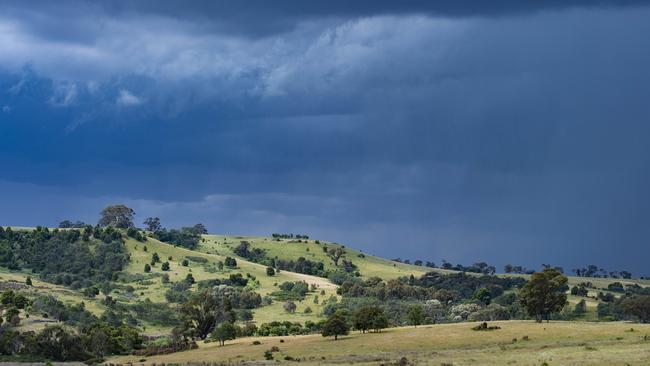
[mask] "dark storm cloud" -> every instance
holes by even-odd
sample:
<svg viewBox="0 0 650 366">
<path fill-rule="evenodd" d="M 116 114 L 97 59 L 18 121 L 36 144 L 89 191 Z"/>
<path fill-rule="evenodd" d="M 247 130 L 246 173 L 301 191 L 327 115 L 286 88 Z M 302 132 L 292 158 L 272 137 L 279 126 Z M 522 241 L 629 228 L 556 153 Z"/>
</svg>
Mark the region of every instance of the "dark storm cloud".
<svg viewBox="0 0 650 366">
<path fill-rule="evenodd" d="M 532 267 L 547 262 L 570 266 L 593 262 L 609 268 L 645 271 L 648 253 L 649 161 L 650 76 L 646 68 L 650 61 L 648 9 L 603 2 L 504 2 L 477 2 L 354 2 L 346 8 L 340 3 L 299 2 L 290 7 L 281 2 L 222 7 L 226 3 L 193 4 L 179 8 L 176 3 L 83 3 L 59 5 L 72 19 L 68 28 L 42 10 L 48 5 L 22 7 L 14 3 L 0 20 L 0 39 L 7 50 L 0 57 L 0 192 L 11 192 L 3 200 L 0 221 L 6 224 L 53 224 L 65 218 L 93 221 L 102 205 L 120 201 L 134 207 L 141 217 L 159 214 L 169 226 L 204 222 L 216 232 L 264 234 L 276 231 L 309 232 L 312 236 L 344 242 L 384 256 L 460 261 L 518 262 Z"/>
<path fill-rule="evenodd" d="M 19 1 L 7 1 L 1 6 L 7 14 L 13 17 L 23 17 L 29 20 L 29 26 L 34 33 L 44 38 L 92 42 L 94 35 L 105 30 L 105 25 L 113 19 L 124 17 L 157 16 L 176 19 L 194 24 L 196 32 L 207 31 L 222 32 L 252 36 L 268 36 L 276 33 L 291 31 L 300 22 L 325 18 L 352 18 L 385 15 L 410 15 L 417 14 L 441 17 L 490 17 L 513 16 L 576 8 L 613 8 L 632 7 L 647 4 L 644 0 L 617 1 L 613 0 L 592 1 L 588 0 L 556 0 L 534 1 L 500 0 L 488 1 L 464 0 L 446 0 L 438 1 L 416 0 L 391 1 L 385 0 L 365 0 L 351 1 L 341 0 L 319 1 L 279 0 L 220 1 L 202 0 L 189 1 L 177 0 L 114 1 L 94 2 L 78 0 L 58 1 L 31 1 L 28 6 Z"/>
<path fill-rule="evenodd" d="M 467 1 L 449 0 L 437 1 L 415 0 L 396 1 L 374 0 L 347 1 L 343 0 L 325 1 L 301 1 L 291 0 L 269 1 L 259 0 L 242 2 L 238 1 L 191 1 L 136 1 L 128 3 L 116 1 L 107 8 L 115 14 L 132 12 L 177 17 L 217 23 L 213 24 L 217 30 L 254 35 L 263 35 L 291 30 L 299 21 L 329 17 L 340 17 L 344 18 L 389 15 L 423 14 L 441 17 L 487 17 L 515 15 L 578 7 L 613 7 L 632 6 L 645 3 L 645 1 L 590 1 L 586 0 L 568 1 L 519 1 L 507 0 L 485 1 Z"/>
</svg>

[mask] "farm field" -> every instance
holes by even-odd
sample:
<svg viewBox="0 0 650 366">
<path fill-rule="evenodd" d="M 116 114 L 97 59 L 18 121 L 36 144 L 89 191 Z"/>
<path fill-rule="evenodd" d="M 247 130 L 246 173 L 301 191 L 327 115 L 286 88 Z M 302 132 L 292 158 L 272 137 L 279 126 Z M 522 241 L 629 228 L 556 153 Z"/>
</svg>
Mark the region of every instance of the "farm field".
<svg viewBox="0 0 650 366">
<path fill-rule="evenodd" d="M 132 356 L 112 358 L 107 363 L 116 364 L 148 365 L 197 363 L 256 364 L 264 360 L 264 351 L 276 346 L 280 349 L 272 355 L 281 363 L 294 364 L 284 358 L 300 360 L 300 364 L 345 364 L 362 365 L 397 364 L 403 357 L 407 363 L 422 365 L 550 365 L 646 365 L 650 363 L 650 325 L 619 322 L 606 323 L 584 322 L 553 322 L 540 324 L 529 321 L 499 321 L 489 323 L 502 328 L 494 331 L 475 331 L 471 329 L 477 323 L 464 323 L 411 327 L 391 328 L 378 333 L 362 334 L 355 332 L 335 340 L 317 335 L 277 337 L 245 338 L 227 342 L 225 346 L 220 346 L 215 343 L 202 343 L 198 349 L 174 354 L 142 358 Z M 261 345 L 254 345 L 253 341 L 260 341 Z"/>
</svg>

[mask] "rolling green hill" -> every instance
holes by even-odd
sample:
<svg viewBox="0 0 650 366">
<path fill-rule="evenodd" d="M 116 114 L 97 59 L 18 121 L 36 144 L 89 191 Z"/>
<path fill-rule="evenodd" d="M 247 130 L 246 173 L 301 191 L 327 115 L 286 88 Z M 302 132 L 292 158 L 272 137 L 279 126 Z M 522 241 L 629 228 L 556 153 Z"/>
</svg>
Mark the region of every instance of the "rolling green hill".
<svg viewBox="0 0 650 366">
<path fill-rule="evenodd" d="M 269 237 L 204 235 L 197 248 L 191 250 L 161 242 L 150 236 L 144 243 L 126 236 L 125 244 L 131 259 L 124 271 L 127 276 L 108 294 L 119 303 L 128 305 L 146 301 L 154 303 L 166 303 L 165 293 L 172 285 L 163 282 L 163 274 L 168 274 L 170 283 L 181 281 L 190 273 L 197 282 L 212 279 L 227 279 L 230 275 L 237 274 L 250 278 L 248 287 L 263 296 L 269 295 L 278 290 L 278 285 L 286 281 L 305 281 L 313 288 L 302 301 L 297 301 L 297 310 L 292 313 L 283 310 L 283 302 L 277 301 L 253 310 L 254 321 L 259 324 L 274 321 L 304 322 L 308 320 L 317 321 L 322 318 L 323 300 L 331 297 L 340 299 L 336 292 L 337 286 L 325 278 L 283 270 L 272 276 L 266 275 L 266 266 L 237 256 L 234 249 L 242 242 L 248 242 L 251 248 L 261 248 L 268 258 L 295 260 L 302 257 L 315 262 L 322 262 L 326 270 L 337 270 L 336 266 L 323 249 L 343 248 L 345 252 L 343 258 L 349 260 L 356 266 L 361 278 L 379 277 L 385 280 L 411 275 L 418 277 L 430 271 L 448 274 L 452 271 L 400 263 L 371 255 L 340 244 L 317 240 L 277 239 Z M 86 309 L 99 316 L 106 310 L 104 293 L 92 298 L 69 288 L 34 279 L 34 287 L 25 289 L 33 294 L 50 294 L 67 304 L 84 303 Z M 649 280 L 627 280 L 596 278 L 569 277 L 570 286 L 587 281 L 592 282 L 594 288 L 606 289 L 608 284 L 617 281 L 627 284 L 640 284 L 645 287 L 650 284 Z M 24 283 L 31 274 L 26 271 L 11 271 L 0 267 L 0 282 Z M 161 334 L 169 331 L 171 327 L 152 324 L 146 320 L 141 320 L 143 332 L 150 334 Z M 52 322 L 33 315 L 20 326 L 26 329 L 36 329 Z M 153 266 L 150 273 L 144 273 L 144 265 L 150 263 L 152 253 L 157 253 L 162 262 L 169 262 L 169 271 L 163 271 L 160 263 Z M 227 256 L 237 258 L 237 267 L 219 269 L 217 264 L 224 261 Z M 597 301 L 587 299 L 588 314 L 586 319 L 594 319 Z M 580 301 L 580 297 L 570 296 L 569 301 L 574 304 Z M 525 275 L 498 275 L 505 277 L 528 277 Z M 13 228 L 17 230 L 34 230 L 31 228 Z M 189 265 L 182 266 L 184 259 Z M 311 312 L 304 312 L 309 307 Z"/>
<path fill-rule="evenodd" d="M 203 252 L 235 256 L 234 248 L 243 241 L 249 242 L 251 247 L 263 249 L 269 258 L 278 258 L 288 260 L 295 260 L 301 257 L 314 261 L 319 261 L 324 263 L 326 269 L 332 270 L 336 269 L 333 262 L 324 252 L 322 248 L 343 248 L 346 252 L 344 258 L 351 260 L 357 267 L 362 277 L 367 278 L 375 276 L 388 279 L 411 275 L 417 276 L 430 271 L 449 272 L 441 269 L 435 269 L 395 262 L 382 258 L 363 253 L 355 249 L 338 244 L 324 241 L 292 239 L 275 239 L 267 237 L 235 236 L 205 235 L 205 241 L 201 243 L 198 249 Z"/>
<path fill-rule="evenodd" d="M 249 274 L 255 277 L 256 281 L 250 287 L 262 295 L 267 295 L 277 290 L 277 284 L 287 281 L 305 281 L 310 285 L 316 285 L 318 290 L 311 293 L 298 307 L 296 313 L 288 313 L 282 310 L 282 303 L 278 302 L 255 310 L 254 314 L 256 322 L 265 322 L 273 320 L 284 321 L 296 321 L 315 320 L 319 313 L 319 306 L 313 303 L 313 297 L 325 290 L 326 296 L 336 296 L 336 286 L 323 278 L 296 273 L 283 271 L 271 277 L 266 275 L 266 266 L 261 265 L 237 258 L 237 268 L 214 269 L 217 263 L 224 260 L 229 253 L 217 250 L 193 251 L 161 242 L 150 237 L 144 244 L 131 239 L 127 240 L 126 244 L 131 254 L 131 262 L 126 271 L 133 274 L 142 274 L 144 265 L 150 261 L 152 253 L 158 253 L 163 261 L 169 261 L 170 267 L 169 275 L 172 282 L 182 280 L 191 272 L 196 281 L 218 278 L 223 279 L 232 274 L 240 273 L 244 275 Z M 144 284 L 140 284 L 136 281 L 136 296 L 141 299 L 147 298 L 154 302 L 165 302 L 164 293 L 169 286 L 162 283 L 161 279 L 163 272 L 159 264 L 153 267 Z M 310 314 L 304 314 L 305 303 L 309 305 L 315 311 Z M 188 267 L 182 266 L 182 260 L 189 258 Z M 195 258 L 204 258 L 208 262 L 202 263 Z M 143 250 L 147 246 L 147 253 Z"/>
<path fill-rule="evenodd" d="M 51 315 L 58 310 L 43 305 L 44 299 L 51 298 L 59 309 L 66 308 L 73 312 L 64 317 L 90 317 L 106 324 L 126 324 L 152 339 L 150 346 L 158 339 L 169 340 L 174 328 L 180 325 L 179 312 L 188 299 L 205 288 L 247 292 L 260 299 L 253 307 L 232 307 L 240 329 L 253 324 L 260 327 L 277 325 L 277 332 L 296 323 L 302 331 L 270 334 L 306 334 L 312 332 L 339 306 L 357 308 L 366 304 L 380 304 L 391 317 L 393 326 L 406 324 L 406 310 L 413 304 L 432 306 L 431 315 L 443 310 L 441 322 L 450 322 L 478 320 L 465 315 L 458 319 L 454 318 L 454 307 L 476 306 L 466 314 L 484 311 L 510 312 L 506 319 L 525 319 L 512 296 L 527 275 L 500 274 L 495 277 L 406 264 L 374 256 L 337 243 L 315 240 L 223 235 L 198 235 L 192 250 L 158 240 L 150 233 L 144 239 L 141 232 L 99 230 L 91 235 L 51 229 L 50 241 L 39 242 L 39 236 L 48 237 L 46 229 L 14 228 L 28 238 L 19 251 L 31 250 L 36 260 L 30 264 L 25 260 L 21 269 L 0 267 L 0 291 L 13 290 L 39 302 L 40 306 L 20 309 L 21 322 L 14 328 L 20 332 L 42 332 L 52 325 L 79 326 L 83 321 L 72 324 Z M 585 293 L 568 295 L 568 302 L 557 319 L 571 319 L 579 322 L 559 322 L 543 325 L 519 321 L 503 321 L 498 323 L 503 329 L 491 337 L 472 331 L 467 323 L 438 325 L 416 328 L 395 327 L 366 338 L 353 334 L 336 343 L 317 335 L 254 338 L 249 333 L 221 348 L 214 343 L 200 342 L 197 350 L 151 357 L 132 356 L 112 358 L 111 363 L 151 363 L 261 361 L 268 346 L 280 347 L 274 356 L 276 360 L 297 358 L 306 363 L 356 363 L 391 362 L 404 357 L 420 362 L 433 355 L 442 362 L 499 364 L 494 355 L 495 346 L 513 363 L 543 363 L 547 356 L 530 357 L 532 350 L 553 349 L 554 356 L 548 359 L 570 363 L 574 360 L 591 357 L 596 350 L 601 351 L 592 364 L 606 364 L 613 360 L 638 361 L 647 338 L 641 341 L 636 334 L 625 334 L 628 324 L 601 321 L 609 319 L 596 311 L 602 300 L 595 295 L 602 293 L 620 297 L 622 292 L 607 287 L 615 282 L 646 287 L 650 281 L 601 278 L 568 277 L 570 287 L 590 281 Z M 490 310 L 489 302 L 477 306 L 475 294 L 481 288 L 499 288 L 494 297 L 500 297 L 497 307 Z M 306 282 L 304 296 L 290 297 L 297 304 L 294 312 L 288 310 L 286 283 Z M 96 256 L 108 247 L 115 249 L 123 260 L 120 270 L 106 274 L 106 265 L 116 258 Z M 83 272 L 68 271 L 68 263 L 60 261 L 43 243 L 54 245 Z M 51 268 L 41 257 L 43 253 L 58 264 Z M 342 255 L 337 266 L 330 253 L 337 250 Z M 514 343 L 511 339 L 530 336 L 532 341 Z M 80 250 L 80 259 L 67 250 L 68 246 Z M 573 311 L 583 300 L 586 308 L 579 313 Z M 340 287 L 336 283 L 339 274 L 347 281 Z M 439 288 L 426 285 L 427 280 L 438 281 Z M 98 261 L 96 270 L 84 261 Z M 450 290 L 457 291 L 453 301 L 449 298 Z M 371 338 L 373 347 L 362 346 Z M 264 347 L 254 347 L 252 342 L 261 342 Z M 87 282 L 79 273 L 90 274 Z M 643 332 L 650 332 L 647 326 L 639 326 Z M 384 295 L 367 293 L 376 289 Z M 5 252 L 4 261 L 12 259 Z M 431 271 L 437 275 L 422 276 Z M 308 323 L 317 327 L 307 328 Z"/>
</svg>

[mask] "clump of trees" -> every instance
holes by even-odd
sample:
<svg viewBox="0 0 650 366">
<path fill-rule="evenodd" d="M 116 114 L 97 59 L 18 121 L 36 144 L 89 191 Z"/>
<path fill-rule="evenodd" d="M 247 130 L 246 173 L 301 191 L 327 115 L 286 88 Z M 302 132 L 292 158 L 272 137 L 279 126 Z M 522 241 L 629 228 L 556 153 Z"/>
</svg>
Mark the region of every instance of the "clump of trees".
<svg viewBox="0 0 650 366">
<path fill-rule="evenodd" d="M 411 276 L 386 281 L 377 277 L 373 277 L 364 281 L 357 278 L 349 278 L 341 284 L 339 291 L 344 297 L 363 298 L 375 298 L 380 301 L 391 300 L 421 300 L 436 299 L 443 302 L 456 301 L 463 299 L 472 299 L 480 288 L 485 288 L 489 293 L 490 298 L 495 298 L 501 295 L 506 290 L 515 288 L 524 284 L 527 280 L 520 278 L 502 278 L 494 276 L 471 276 L 463 273 L 445 274 L 430 272 L 418 278 Z"/>
<path fill-rule="evenodd" d="M 228 278 L 224 279 L 215 279 L 203 280 L 198 283 L 199 288 L 213 288 L 217 286 L 223 285 L 237 287 L 244 287 L 248 284 L 249 278 L 245 277 L 240 273 L 233 273 L 235 274 L 230 274 Z"/>
<path fill-rule="evenodd" d="M 416 327 L 421 324 L 424 320 L 425 314 L 424 316 L 424 311 L 421 305 L 411 305 L 408 310 L 407 317 L 410 325 L 412 325 Z"/>
<path fill-rule="evenodd" d="M 496 267 L 495 267 L 484 262 L 478 262 L 473 264 L 469 266 L 465 266 L 460 264 L 453 265 L 445 260 L 444 259 L 440 268 L 448 270 L 453 270 L 462 272 L 466 272 L 479 273 L 487 275 L 492 275 L 496 273 Z"/>
<path fill-rule="evenodd" d="M 303 281 L 298 281 L 294 282 L 284 282 L 279 285 L 280 290 L 276 291 L 271 294 L 276 300 L 284 301 L 291 300 L 303 300 L 309 291 L 309 287 L 307 283 Z"/>
<path fill-rule="evenodd" d="M 635 320 L 644 323 L 650 323 L 650 294 L 637 294 L 629 292 L 618 298 L 612 296 L 608 297 L 602 296 L 601 298 L 602 302 L 598 305 L 597 310 L 599 318 L 607 320 Z"/>
<path fill-rule="evenodd" d="M 272 236 L 275 239 L 307 239 L 308 241 L 309 237 L 308 235 L 301 234 L 297 234 L 295 235 L 291 233 L 292 234 L 285 234 L 277 233 L 273 233 Z"/>
<path fill-rule="evenodd" d="M 339 310 L 346 310 L 352 314 L 361 308 L 368 305 L 377 306 L 383 310 L 389 324 L 402 325 L 415 325 L 442 322 L 470 320 L 501 320 L 513 318 L 523 318 L 525 315 L 513 291 L 527 282 L 522 278 L 504 278 L 493 276 L 478 276 L 461 273 L 447 274 L 432 272 L 419 277 L 408 276 L 386 281 L 377 277 L 362 280 L 356 277 L 347 277 L 341 284 L 337 292 L 343 297 L 341 302 L 327 300 L 323 302 L 323 313 L 329 315 Z"/>
<path fill-rule="evenodd" d="M 388 327 L 388 318 L 385 313 L 380 307 L 372 305 L 366 305 L 358 309 L 353 315 L 353 324 L 354 328 L 364 333 L 368 331 L 374 330 L 375 332 L 379 332 L 383 329 Z"/>
<path fill-rule="evenodd" d="M 604 278 L 615 278 L 632 279 L 632 273 L 624 270 L 620 271 L 609 271 L 603 268 L 596 265 L 590 264 L 585 267 L 581 268 L 576 268 L 572 270 L 576 276 L 581 277 Z"/>
<path fill-rule="evenodd" d="M 163 229 L 160 219 L 157 217 L 150 217 L 145 219 L 143 223 L 145 226 L 145 230 L 150 231 L 148 232 L 154 233 Z"/>
<path fill-rule="evenodd" d="M 535 271 L 531 269 L 527 269 L 527 268 L 520 265 L 505 264 L 504 268 L 504 272 L 508 274 L 531 274 L 535 272 Z"/>
<path fill-rule="evenodd" d="M 273 270 L 277 269 L 323 277 L 327 277 L 329 272 L 325 270 L 323 262 L 318 261 L 318 262 L 309 260 L 304 257 L 300 257 L 296 260 L 290 259 L 269 258 L 266 254 L 266 250 L 259 248 L 255 248 L 247 241 L 241 241 L 239 245 L 233 249 L 235 254 L 248 260 L 257 263 L 265 265 Z"/>
<path fill-rule="evenodd" d="M 587 296 L 589 291 L 588 289 L 594 286 L 589 282 L 582 282 L 572 287 L 570 291 L 571 295 L 577 296 L 581 296 L 585 297 Z"/>
<path fill-rule="evenodd" d="M 174 245 L 192 250 L 197 247 L 201 237 L 198 231 L 192 228 L 184 227 L 179 230 L 177 229 L 161 229 L 153 233 L 153 235 L 157 240 Z"/>
<path fill-rule="evenodd" d="M 153 235 L 157 240 L 174 245 L 193 250 L 197 247 L 202 235 L 207 234 L 208 232 L 205 226 L 200 223 L 190 227 L 183 227 L 180 229 L 167 229 L 163 227 L 159 218 L 157 217 L 148 217 L 143 222 L 145 229 Z"/>
<path fill-rule="evenodd" d="M 266 258 L 266 251 L 262 249 L 258 248 L 252 248 L 248 241 L 241 241 L 239 245 L 234 248 L 233 252 L 237 255 L 244 258 L 257 263 L 263 262 Z"/>
<path fill-rule="evenodd" d="M 79 229 L 83 228 L 87 226 L 87 224 L 82 221 L 78 220 L 74 222 L 73 222 L 69 220 L 64 220 L 59 223 L 58 228 L 66 229 L 71 228 L 75 228 Z"/>
<path fill-rule="evenodd" d="M 298 322 L 294 322 L 284 321 L 285 322 L 273 321 L 275 322 L 264 323 L 260 325 L 256 332 L 257 336 L 277 336 L 300 335 L 308 334 L 318 332 L 320 332 L 322 328 L 322 322 L 317 323 L 310 321 L 305 322 L 304 325 Z"/>
<path fill-rule="evenodd" d="M 114 279 L 129 261 L 129 254 L 124 245 L 121 233 L 111 227 L 104 228 L 87 226 L 82 231 L 77 229 L 61 230 L 38 227 L 31 231 L 14 231 L 9 228 L 5 229 L 0 227 L 0 265 L 13 270 L 28 269 L 37 274 L 42 280 L 77 289 L 89 287 Z"/>
<path fill-rule="evenodd" d="M 322 277 L 328 277 L 330 272 L 326 270 L 323 262 L 309 260 L 304 257 L 300 257 L 296 260 L 290 259 L 289 260 L 276 258 L 270 259 L 264 264 L 266 264 L 277 269 L 299 273 L 307 274 Z"/>
<path fill-rule="evenodd" d="M 0 325 L 4 322 L 13 327 L 18 326 L 20 322 L 20 311 L 26 308 L 31 302 L 23 295 L 19 293 L 16 293 L 12 290 L 8 290 L 0 295 Z"/>
<path fill-rule="evenodd" d="M 103 317 L 99 318 L 87 311 L 82 303 L 75 305 L 66 305 L 51 296 L 39 296 L 29 302 L 23 294 L 7 291 L 0 296 L 2 306 L 9 306 L 14 309 L 23 309 L 32 313 L 40 313 L 43 317 L 53 318 L 62 322 L 67 326 L 57 325 L 49 326 L 38 332 L 20 332 L 11 327 L 5 326 L 0 327 L 0 354 L 7 355 L 27 355 L 55 361 L 71 361 L 100 362 L 105 356 L 119 354 L 127 354 L 141 347 L 143 342 L 136 329 L 123 323 L 114 317 L 107 311 Z"/>
<path fill-rule="evenodd" d="M 222 345 L 228 340 L 240 336 L 249 336 L 255 334 L 257 328 L 252 325 L 240 328 L 233 323 L 238 320 L 247 322 L 252 316 L 249 309 L 260 306 L 262 301 L 261 296 L 247 289 L 236 288 L 224 285 L 219 285 L 212 288 L 204 288 L 195 293 L 190 293 L 180 307 L 180 312 L 182 319 L 181 325 L 175 328 L 175 332 L 184 338 L 195 339 L 205 339 L 209 337 Z"/>
<path fill-rule="evenodd" d="M 134 227 L 129 227 L 126 232 L 127 236 L 133 238 L 138 241 L 143 242 L 147 240 L 147 238 L 145 234 L 138 229 Z"/>
<path fill-rule="evenodd" d="M 634 316 L 638 318 L 640 322 L 645 323 L 650 323 L 650 295 L 636 295 L 624 298 L 620 303 L 620 306 L 624 312 L 630 315 Z"/>
</svg>

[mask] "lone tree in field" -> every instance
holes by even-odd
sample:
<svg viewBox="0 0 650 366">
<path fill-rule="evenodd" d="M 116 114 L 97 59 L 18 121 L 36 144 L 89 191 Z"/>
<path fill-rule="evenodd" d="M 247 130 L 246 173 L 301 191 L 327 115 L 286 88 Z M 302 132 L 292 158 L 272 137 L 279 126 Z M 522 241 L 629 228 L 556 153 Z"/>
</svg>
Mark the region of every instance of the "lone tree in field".
<svg viewBox="0 0 650 366">
<path fill-rule="evenodd" d="M 283 305 L 284 310 L 289 313 L 295 313 L 295 312 L 297 308 L 296 304 L 293 301 L 289 300 L 288 299 Z"/>
<path fill-rule="evenodd" d="M 556 269 L 552 268 L 547 268 L 541 272 L 537 272 L 532 275 L 530 281 L 526 283 L 519 293 L 519 299 L 521 304 L 530 316 L 535 318 L 537 322 L 548 321 L 550 313 L 559 312 L 563 308 L 567 300 L 566 290 L 568 289 L 567 283 L 569 279 Z"/>
<path fill-rule="evenodd" d="M 266 268 L 266 275 L 269 276 L 274 276 L 275 274 L 275 272 L 274 268 L 269 266 L 269 267 Z"/>
<path fill-rule="evenodd" d="M 345 318 L 345 316 L 337 312 L 332 315 L 328 318 L 323 326 L 322 331 L 322 336 L 325 337 L 334 336 L 334 339 L 337 340 L 339 335 L 347 335 L 349 331 L 349 326 Z"/>
<path fill-rule="evenodd" d="M 226 340 L 231 340 L 236 338 L 237 328 L 230 322 L 222 322 L 215 328 L 211 335 L 211 338 L 219 342 L 220 346 L 224 346 Z"/>
<path fill-rule="evenodd" d="M 345 254 L 345 250 L 340 247 L 336 247 L 338 248 L 333 248 L 328 250 L 327 252 L 327 256 L 334 262 L 335 266 L 338 266 L 339 261 L 341 257 Z"/>
<path fill-rule="evenodd" d="M 133 218 L 135 214 L 134 210 L 124 205 L 114 205 L 108 206 L 102 210 L 100 219 L 98 223 L 99 226 L 111 226 L 117 228 L 126 228 L 133 227 Z"/>
<path fill-rule="evenodd" d="M 424 319 L 424 312 L 422 306 L 418 305 L 413 305 L 408 308 L 407 318 L 410 324 L 416 327 L 422 323 Z"/>
</svg>

